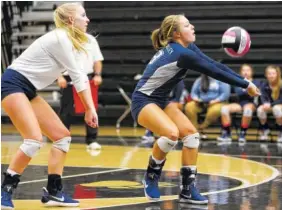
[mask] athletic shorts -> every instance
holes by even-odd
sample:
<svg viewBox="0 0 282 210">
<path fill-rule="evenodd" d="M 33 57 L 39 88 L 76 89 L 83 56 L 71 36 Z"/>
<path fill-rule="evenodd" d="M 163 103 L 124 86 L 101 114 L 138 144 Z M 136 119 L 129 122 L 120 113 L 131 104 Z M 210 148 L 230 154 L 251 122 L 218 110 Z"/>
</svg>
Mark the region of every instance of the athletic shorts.
<svg viewBox="0 0 282 210">
<path fill-rule="evenodd" d="M 140 92 L 136 91 L 134 92 L 133 92 L 132 96 L 131 113 L 133 118 L 137 123 L 138 119 L 138 116 L 140 112 L 146 105 L 151 103 L 155 104 L 161 108 L 162 109 L 163 109 L 169 104 L 169 100 L 163 99 L 159 99 L 150 97 Z"/>
<path fill-rule="evenodd" d="M 33 85 L 28 79 L 18 72 L 14 70 L 10 69 L 7 69 L 3 74 L 1 80 L 1 101 L 7 96 L 14 93 L 24 93 L 27 97 L 30 101 L 31 100 L 37 96 L 36 89 Z"/>
<path fill-rule="evenodd" d="M 255 105 L 253 101 L 243 100 L 244 101 L 239 101 L 240 106 L 243 108 L 245 105 L 250 103 Z"/>
</svg>

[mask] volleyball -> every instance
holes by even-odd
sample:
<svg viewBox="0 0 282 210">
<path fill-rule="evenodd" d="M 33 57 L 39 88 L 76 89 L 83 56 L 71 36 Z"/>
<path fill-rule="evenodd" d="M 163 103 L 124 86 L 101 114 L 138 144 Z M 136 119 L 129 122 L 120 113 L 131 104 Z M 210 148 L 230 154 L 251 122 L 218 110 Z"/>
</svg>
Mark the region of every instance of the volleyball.
<svg viewBox="0 0 282 210">
<path fill-rule="evenodd" d="M 225 31 L 222 37 L 222 39 L 221 43 L 223 48 L 227 55 L 231 56 L 232 57 L 241 57 L 245 55 L 249 50 L 251 45 L 251 41 L 249 33 L 244 29 L 243 28 L 238 26 L 234 26 Z"/>
</svg>

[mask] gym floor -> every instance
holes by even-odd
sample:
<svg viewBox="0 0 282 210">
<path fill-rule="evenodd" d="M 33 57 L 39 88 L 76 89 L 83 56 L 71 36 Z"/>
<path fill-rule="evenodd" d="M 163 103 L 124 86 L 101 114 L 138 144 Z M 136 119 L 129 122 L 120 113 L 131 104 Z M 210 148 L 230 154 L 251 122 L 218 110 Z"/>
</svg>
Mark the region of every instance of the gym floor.
<svg viewBox="0 0 282 210">
<path fill-rule="evenodd" d="M 200 191 L 209 198 L 209 204 L 204 206 L 190 205 L 176 202 L 179 191 L 179 170 L 181 163 L 181 143 L 168 155 L 166 164 L 159 184 L 162 196 L 160 202 L 151 202 L 144 197 L 142 179 L 148 163 L 148 159 L 151 152 L 151 144 L 142 143 L 141 137 L 144 132 L 144 129 L 121 128 L 118 132 L 113 128 L 107 127 L 101 128 L 98 141 L 102 146 L 102 151 L 88 151 L 81 136 L 84 132 L 83 127 L 74 127 L 71 132 L 74 136 L 70 151 L 67 157 L 63 178 L 64 190 L 75 198 L 80 200 L 80 208 L 47 208 L 53 210 L 76 210 L 80 209 L 87 210 L 104 208 L 111 209 L 153 210 L 188 209 L 223 209 L 233 210 L 242 209 L 247 210 L 252 209 L 256 210 L 265 209 L 278 210 L 282 209 L 282 145 L 275 142 L 263 143 L 252 141 L 240 146 L 236 140 L 229 144 L 220 144 L 215 141 L 202 141 L 198 161 L 198 172 L 197 185 Z M 42 187 L 46 186 L 46 181 L 48 152 L 51 146 L 50 142 L 46 141 L 44 146 L 30 164 L 22 176 L 21 181 L 14 195 L 15 210 L 34 210 L 47 209 L 40 203 Z M 12 126 L 2 125 L 1 171 L 5 171 L 12 157 L 21 143 L 21 138 Z"/>
</svg>

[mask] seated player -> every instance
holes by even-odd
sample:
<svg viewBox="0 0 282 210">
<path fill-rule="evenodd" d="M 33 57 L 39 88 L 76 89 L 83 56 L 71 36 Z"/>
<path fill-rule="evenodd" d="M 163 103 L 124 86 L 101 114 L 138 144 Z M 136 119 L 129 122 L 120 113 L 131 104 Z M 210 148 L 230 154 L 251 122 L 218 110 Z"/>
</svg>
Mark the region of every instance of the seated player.
<svg viewBox="0 0 282 210">
<path fill-rule="evenodd" d="M 254 98 L 249 96 L 245 89 L 239 87 L 235 87 L 235 92 L 238 99 L 238 103 L 232 103 L 225 105 L 221 108 L 221 113 L 222 131 L 221 136 L 218 137 L 217 140 L 226 142 L 230 142 L 232 140 L 231 135 L 231 116 L 229 116 L 233 113 L 242 113 L 242 117 L 240 131 L 238 140 L 243 143 L 247 140 L 246 139 L 245 137 L 249 126 L 252 119 L 253 113 L 256 109 Z M 253 69 L 251 65 L 247 64 L 243 64 L 240 69 L 240 72 L 241 76 L 253 82 L 256 86 L 260 86 L 260 81 L 258 80 L 253 80 Z"/>
<path fill-rule="evenodd" d="M 259 140 L 264 141 L 269 141 L 269 136 L 268 136 L 270 131 L 269 126 L 267 122 L 267 113 L 272 112 L 274 117 L 276 121 L 276 126 L 278 133 L 277 142 L 282 142 L 282 88 L 281 71 L 279 66 L 274 65 L 270 65 L 265 69 L 265 74 L 267 81 L 261 84 L 260 89 L 262 94 L 260 97 L 260 104 L 257 110 L 257 117 L 258 115 L 260 125 L 259 128 L 260 133 Z"/>
<path fill-rule="evenodd" d="M 202 140 L 207 137 L 204 133 L 204 129 L 208 127 L 212 123 L 216 121 L 220 116 L 220 112 L 221 108 L 225 103 L 228 99 L 230 95 L 230 85 L 227 84 L 202 74 L 200 78 L 195 81 L 192 87 L 191 95 L 192 101 L 186 104 L 185 108 L 185 112 L 187 116 L 191 121 L 194 126 L 200 130 Z M 198 121 L 198 113 L 206 113 L 204 121 L 199 126 Z"/>
</svg>

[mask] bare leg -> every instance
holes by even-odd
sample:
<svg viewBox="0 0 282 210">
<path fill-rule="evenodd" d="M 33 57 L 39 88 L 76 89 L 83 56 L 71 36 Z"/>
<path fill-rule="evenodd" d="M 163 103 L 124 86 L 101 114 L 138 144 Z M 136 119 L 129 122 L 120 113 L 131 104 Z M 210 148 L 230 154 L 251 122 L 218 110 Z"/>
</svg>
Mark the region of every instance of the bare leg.
<svg viewBox="0 0 282 210">
<path fill-rule="evenodd" d="M 176 125 L 179 130 L 179 135 L 182 139 L 183 143 L 182 154 L 182 166 L 180 170 L 181 177 L 182 183 L 181 192 L 179 196 L 181 202 L 193 203 L 198 202 L 196 203 L 206 204 L 208 203 L 208 199 L 201 195 L 194 184 L 195 179 L 197 174 L 197 162 L 198 152 L 199 138 L 199 134 L 196 129 L 190 121 L 180 110 L 168 105 L 164 110 L 166 113 L 172 120 Z"/>
<path fill-rule="evenodd" d="M 197 128 L 199 127 L 198 122 L 198 113 L 201 113 L 202 111 L 202 109 L 200 108 L 198 103 L 194 101 L 190 101 L 192 102 L 187 103 L 185 107 L 185 113 L 190 120 L 196 129 Z"/>
<path fill-rule="evenodd" d="M 57 115 L 53 110 L 48 103 L 39 96 L 38 96 L 32 100 L 31 104 L 38 121 L 43 133 L 50 139 L 55 142 L 56 141 L 61 139 L 65 137 L 70 137 L 70 133 L 67 129 L 63 124 Z M 66 154 L 65 152 L 54 147 L 52 147 L 49 155 L 48 166 L 48 174 L 57 174 L 62 175 L 63 171 Z M 44 112 L 41 111 L 44 110 Z"/>
<path fill-rule="evenodd" d="M 12 122 L 21 135 L 25 139 L 30 139 L 42 142 L 42 136 L 40 128 L 37 120 L 29 101 L 26 96 L 22 93 L 15 93 L 7 96 L 2 102 L 2 106 L 10 118 Z M 24 170 L 27 166 L 31 159 L 31 157 L 27 156 L 20 148 L 10 162 L 9 169 L 14 171 L 19 174 L 22 174 Z"/>
<path fill-rule="evenodd" d="M 176 109 L 172 106 L 168 105 L 164 110 L 166 113 L 174 123 L 175 123 L 179 130 L 180 134 L 180 138 L 196 133 L 197 133 L 197 130 L 196 129 L 189 119 L 178 109 Z M 198 151 L 198 149 L 195 149 L 184 147 L 182 149 L 182 164 L 183 166 L 192 165 L 196 165 L 197 161 Z"/>
<path fill-rule="evenodd" d="M 143 108 L 140 113 L 138 119 L 138 123 L 148 129 L 155 133 L 159 134 L 160 136 L 164 136 L 173 141 L 177 141 L 179 133 L 177 128 L 176 126 L 166 114 L 163 110 L 160 109 L 157 105 L 153 104 L 149 104 Z M 159 160 L 164 160 L 167 154 L 167 153 L 163 152 L 158 145 L 157 142 L 155 142 L 152 153 L 155 158 Z"/>
</svg>

